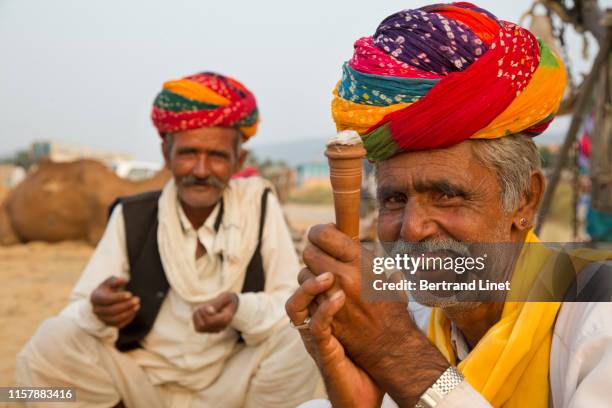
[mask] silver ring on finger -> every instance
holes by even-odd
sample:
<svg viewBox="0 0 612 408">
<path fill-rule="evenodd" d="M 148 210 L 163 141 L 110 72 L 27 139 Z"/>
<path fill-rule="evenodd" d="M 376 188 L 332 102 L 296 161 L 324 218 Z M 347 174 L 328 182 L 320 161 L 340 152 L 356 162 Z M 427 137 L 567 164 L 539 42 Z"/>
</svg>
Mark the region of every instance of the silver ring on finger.
<svg viewBox="0 0 612 408">
<path fill-rule="evenodd" d="M 295 329 L 298 330 L 306 330 L 310 328 L 309 323 L 310 325 L 311 317 L 309 316 L 305 318 L 305 319 L 302 324 L 297 325 L 293 323 L 294 322 L 290 320 L 290 326 Z"/>
</svg>

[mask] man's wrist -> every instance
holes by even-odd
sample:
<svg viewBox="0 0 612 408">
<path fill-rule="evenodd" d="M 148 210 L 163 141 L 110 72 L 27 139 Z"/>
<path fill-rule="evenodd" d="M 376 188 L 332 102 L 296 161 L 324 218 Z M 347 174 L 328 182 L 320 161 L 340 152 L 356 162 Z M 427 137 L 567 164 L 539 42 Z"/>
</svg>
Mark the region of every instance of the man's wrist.
<svg viewBox="0 0 612 408">
<path fill-rule="evenodd" d="M 414 407 L 421 397 L 442 375 L 450 366 L 446 360 L 411 320 L 408 324 L 401 324 L 405 334 L 401 340 L 390 344 L 386 344 L 380 349 L 386 352 L 381 354 L 379 362 L 371 372 L 373 378 L 395 401 L 401 407 Z"/>
<path fill-rule="evenodd" d="M 464 381 L 464 377 L 454 366 L 450 366 L 420 397 L 415 407 L 416 408 L 436 408 L 446 396 L 448 394 L 460 384 Z"/>
</svg>

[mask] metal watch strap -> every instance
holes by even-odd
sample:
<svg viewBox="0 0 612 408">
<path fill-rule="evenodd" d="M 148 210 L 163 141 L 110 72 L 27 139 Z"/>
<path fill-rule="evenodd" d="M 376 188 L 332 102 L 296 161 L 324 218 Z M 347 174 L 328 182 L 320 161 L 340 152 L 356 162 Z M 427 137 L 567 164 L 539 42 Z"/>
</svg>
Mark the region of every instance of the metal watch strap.
<svg viewBox="0 0 612 408">
<path fill-rule="evenodd" d="M 414 408 L 433 408 L 437 406 L 444 397 L 464 380 L 464 376 L 453 366 L 450 366 L 436 381 L 433 385 L 428 388 L 421 396 Z"/>
</svg>

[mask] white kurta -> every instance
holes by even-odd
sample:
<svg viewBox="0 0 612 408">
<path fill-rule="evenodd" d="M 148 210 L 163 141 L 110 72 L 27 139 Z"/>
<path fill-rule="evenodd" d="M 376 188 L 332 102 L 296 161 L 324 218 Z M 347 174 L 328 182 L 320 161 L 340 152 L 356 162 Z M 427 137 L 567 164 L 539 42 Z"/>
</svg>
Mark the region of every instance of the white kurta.
<svg viewBox="0 0 612 408">
<path fill-rule="evenodd" d="M 230 328 L 219 333 L 199 333 L 194 330 L 192 315 L 198 305 L 184 300 L 171 287 L 151 331 L 145 339 L 142 349 L 132 353 L 140 366 L 144 367 L 154 383 L 175 382 L 187 388 L 202 389 L 216 378 L 236 344 L 237 331 L 241 332 L 247 345 L 256 344 L 270 335 L 275 328 L 288 321 L 284 311 L 284 303 L 297 287 L 298 259 L 278 201 L 271 193 L 268 197 L 268 205 L 261 252 L 266 274 L 266 293 L 239 294 L 239 306 Z M 222 240 L 216 247 L 214 225 L 219 205 L 196 232 L 178 204 L 176 216 L 180 221 L 184 233 L 177 236 L 159 238 L 178 240 L 185 253 L 175 255 L 188 258 L 195 263 L 199 284 L 196 290 L 212 299 L 222 291 L 224 280 L 230 280 L 229 274 L 237 284 L 232 290 L 240 293 L 246 267 L 239 267 L 247 264 L 256 245 L 260 195 L 265 185 L 259 177 L 233 181 L 224 196 L 224 212 L 221 230 L 240 227 L 246 221 L 255 225 L 250 236 L 240 238 L 251 241 L 250 251 L 243 254 L 240 262 L 233 263 L 228 258 L 223 268 L 218 254 L 232 251 L 228 247 L 235 244 Z M 104 235 L 70 296 L 70 303 L 61 314 L 74 319 L 78 325 L 91 334 L 115 342 L 118 330 L 103 323 L 93 314 L 89 295 L 100 283 L 111 276 L 120 276 L 129 279 L 129 267 L 122 209 L 119 205 L 113 212 Z M 262 187 L 251 189 L 254 193 L 244 205 L 243 213 L 232 211 L 233 201 L 238 199 L 246 189 L 257 183 Z M 207 254 L 195 261 L 197 240 L 205 247 Z M 247 204 L 252 204 L 252 210 L 247 212 Z"/>
<path fill-rule="evenodd" d="M 272 369 L 279 378 L 283 378 L 283 367 L 287 367 L 287 375 L 303 383 L 297 387 L 314 389 L 315 382 L 294 375 L 295 367 L 301 367 L 306 377 L 316 377 L 314 367 L 300 343 L 298 333 L 278 334 L 288 328 L 288 321 L 284 309 L 285 302 L 297 287 L 298 259 L 280 206 L 274 194 L 269 193 L 261 252 L 266 280 L 264 292 L 240 294 L 247 266 L 257 243 L 261 195 L 268 183 L 257 177 L 232 181 L 224 193 L 224 210 L 221 227 L 218 232 L 214 232 L 214 223 L 219 210 L 218 205 L 205 223 L 196 231 L 191 225 L 179 205 L 163 207 L 175 209 L 173 214 L 165 213 L 167 217 L 175 217 L 176 228 L 164 229 L 168 234 L 157 234 L 163 264 L 174 268 L 174 282 L 189 273 L 196 274 L 180 282 L 198 302 L 186 300 L 172 285 L 161 307 L 152 329 L 142 343 L 143 347 L 123 354 L 136 363 L 145 373 L 152 385 L 170 386 L 180 390 L 200 392 L 220 378 L 227 363 L 246 346 L 236 342 L 239 331 L 248 348 L 257 348 L 273 336 L 291 336 L 291 340 L 284 338 L 290 353 L 284 353 L 276 346 L 279 358 L 287 361 L 277 361 Z M 60 317 L 70 319 L 79 329 L 106 344 L 112 345 L 118 335 L 117 328 L 107 326 L 93 314 L 89 295 L 103 281 L 112 275 L 129 279 L 129 265 L 127 255 L 123 213 L 120 204 L 113 212 L 103 236 L 70 296 L 70 303 L 61 313 Z M 215 297 L 226 289 L 239 294 L 239 306 L 229 328 L 219 333 L 197 333 L 194 328 L 192 314 L 201 302 Z M 36 345 L 30 345 L 23 350 L 29 350 L 22 366 L 35 365 Z M 195 255 L 198 241 L 205 247 L 207 253 L 196 260 Z M 252 376 L 256 366 L 236 371 L 234 375 Z M 166 186 L 160 200 L 160 215 L 163 200 L 170 196 L 166 193 L 174 185 Z M 176 262 L 168 256 L 180 257 L 181 262 Z M 273 352 L 268 350 L 259 352 L 262 356 Z M 60 321 L 51 325 L 64 326 Z M 178 201 L 174 190 L 172 199 Z"/>
</svg>

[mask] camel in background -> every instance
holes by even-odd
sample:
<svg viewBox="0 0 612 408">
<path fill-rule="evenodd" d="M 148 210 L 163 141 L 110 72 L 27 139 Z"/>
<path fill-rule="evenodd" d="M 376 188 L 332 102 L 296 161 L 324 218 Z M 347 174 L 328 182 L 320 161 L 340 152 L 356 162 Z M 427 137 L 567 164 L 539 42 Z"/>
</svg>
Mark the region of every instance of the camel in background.
<svg viewBox="0 0 612 408">
<path fill-rule="evenodd" d="M 1 185 L 0 186 L 0 205 L 1 205 L 4 199 L 7 195 L 9 190 L 8 188 Z"/>
<path fill-rule="evenodd" d="M 109 207 L 117 197 L 137 194 L 143 192 L 161 189 L 170 177 L 170 172 L 164 169 L 149 179 L 137 182 L 121 178 L 101 163 L 93 160 L 80 160 L 75 162 L 59 163 L 41 161 L 36 170 L 31 173 L 6 196 L 4 202 L 0 203 L 0 243 L 5 245 L 31 241 L 42 241 L 53 242 L 65 240 L 85 240 L 94 246 L 100 239 L 107 223 Z"/>
</svg>

